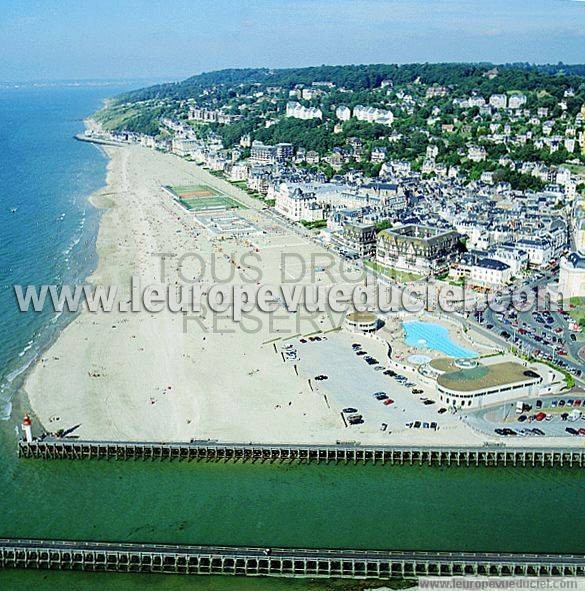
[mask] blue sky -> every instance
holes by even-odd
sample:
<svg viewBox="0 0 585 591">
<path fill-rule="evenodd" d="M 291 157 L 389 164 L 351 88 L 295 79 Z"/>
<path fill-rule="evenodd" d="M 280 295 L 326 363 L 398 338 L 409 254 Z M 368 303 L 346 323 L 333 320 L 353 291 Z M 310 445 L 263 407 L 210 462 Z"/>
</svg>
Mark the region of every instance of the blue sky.
<svg viewBox="0 0 585 591">
<path fill-rule="evenodd" d="M 229 67 L 281 67 L 349 63 L 398 63 L 428 61 L 490 61 L 498 63 L 516 61 L 581 63 L 585 61 L 585 0 L 206 0 L 0 0 L 0 80 L 108 78 L 153 78 L 178 79 L 203 71 Z"/>
</svg>

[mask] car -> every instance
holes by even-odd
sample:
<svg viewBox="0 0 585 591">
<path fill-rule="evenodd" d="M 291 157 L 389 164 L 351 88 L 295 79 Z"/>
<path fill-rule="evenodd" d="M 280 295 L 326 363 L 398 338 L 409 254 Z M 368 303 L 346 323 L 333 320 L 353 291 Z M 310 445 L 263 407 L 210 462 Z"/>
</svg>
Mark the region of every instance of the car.
<svg viewBox="0 0 585 591">
<path fill-rule="evenodd" d="M 572 435 L 578 435 L 579 433 L 577 430 L 571 427 L 566 427 L 565 430 L 568 433 Z"/>
<path fill-rule="evenodd" d="M 412 394 L 418 395 L 423 393 L 423 390 L 419 388 L 413 388 L 412 390 Z"/>
<path fill-rule="evenodd" d="M 413 423 L 413 427 L 416 428 L 420 428 L 421 424 L 421 422 L 420 421 L 416 421 Z"/>
<path fill-rule="evenodd" d="M 445 414 L 443 413 L 447 412 L 447 408 L 443 407 L 439 408 L 437 412 L 439 413 L 437 414 Z"/>
<path fill-rule="evenodd" d="M 361 414 L 352 414 L 347 417 L 349 424 L 354 425 L 364 423 L 363 418 Z"/>
<path fill-rule="evenodd" d="M 357 409 L 352 407 L 347 407 L 343 409 L 343 413 L 349 414 L 356 413 L 357 413 Z"/>
<path fill-rule="evenodd" d="M 356 355 L 359 356 L 367 355 L 367 352 L 362 350 L 358 350 L 357 352 L 356 350 Z"/>
<path fill-rule="evenodd" d="M 543 401 L 541 400 L 537 400 L 535 406 L 536 404 L 536 408 L 540 408 L 542 407 Z"/>
<path fill-rule="evenodd" d="M 582 402 L 581 399 L 577 399 L 575 400 L 574 401 L 573 406 L 576 407 L 582 406 L 581 405 Z"/>
<path fill-rule="evenodd" d="M 518 416 L 517 421 L 519 422 L 523 422 L 527 420 L 527 416 L 523 414 L 523 415 Z"/>
<path fill-rule="evenodd" d="M 388 397 L 386 393 L 382 391 L 381 391 L 373 393 L 373 397 L 377 400 L 386 400 Z"/>
<path fill-rule="evenodd" d="M 496 434 L 501 435 L 505 435 L 504 429 L 500 428 L 497 428 L 494 430 Z"/>
<path fill-rule="evenodd" d="M 301 338 L 300 341 L 300 343 L 304 344 L 307 343 L 307 340 L 303 338 Z"/>
<path fill-rule="evenodd" d="M 486 328 L 489 330 L 493 329 L 494 327 L 494 325 L 492 324 L 486 324 Z"/>
<path fill-rule="evenodd" d="M 585 428 L 581 428 L 578 430 L 578 434 L 581 436 L 585 436 Z"/>
<path fill-rule="evenodd" d="M 571 341 L 576 341 L 576 334 L 572 333 L 570 333 L 569 337 Z"/>
<path fill-rule="evenodd" d="M 430 405 L 435 404 L 435 401 L 433 400 L 427 399 L 423 401 L 424 406 L 425 405 Z"/>
<path fill-rule="evenodd" d="M 532 431 L 535 434 L 539 436 L 543 436 L 546 434 L 541 429 L 537 428 L 533 428 Z"/>
<path fill-rule="evenodd" d="M 393 370 L 389 369 L 388 369 L 383 372 L 385 376 L 386 375 L 392 377 L 396 375 L 396 374 Z"/>
<path fill-rule="evenodd" d="M 389 398 L 388 398 L 383 401 L 384 406 L 385 405 L 390 405 L 394 403 L 394 400 Z"/>
<path fill-rule="evenodd" d="M 545 420 L 547 416 L 546 413 L 542 412 L 538 412 L 534 417 L 535 420 L 539 422 Z"/>
<path fill-rule="evenodd" d="M 437 423 L 433 421 L 433 422 L 430 423 L 430 428 L 436 430 L 438 425 L 437 424 Z"/>
<path fill-rule="evenodd" d="M 415 384 L 411 382 L 405 382 L 404 385 L 406 387 L 411 388 L 415 386 Z"/>
<path fill-rule="evenodd" d="M 319 375 L 315 377 L 315 380 L 320 381 L 327 380 L 328 378 L 328 376 L 324 375 Z"/>
<path fill-rule="evenodd" d="M 361 345 L 358 343 L 354 343 L 351 345 L 352 349 L 357 350 L 361 348 Z"/>
<path fill-rule="evenodd" d="M 563 399 L 559 400 L 558 405 L 560 407 L 564 407 L 566 403 L 565 400 L 561 400 Z"/>
</svg>

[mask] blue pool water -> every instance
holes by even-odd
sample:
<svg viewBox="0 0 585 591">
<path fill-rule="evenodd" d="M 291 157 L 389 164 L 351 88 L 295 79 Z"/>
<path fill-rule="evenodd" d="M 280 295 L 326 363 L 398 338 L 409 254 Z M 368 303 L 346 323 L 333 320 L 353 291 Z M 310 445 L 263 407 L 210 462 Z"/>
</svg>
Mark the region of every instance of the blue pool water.
<svg viewBox="0 0 585 591">
<path fill-rule="evenodd" d="M 441 352 L 449 357 L 458 358 L 473 358 L 478 356 L 476 352 L 462 347 L 458 345 L 450 338 L 448 330 L 444 327 L 438 324 L 418 321 L 412 321 L 403 323 L 406 335 L 406 344 L 422 349 L 428 348 Z"/>
</svg>

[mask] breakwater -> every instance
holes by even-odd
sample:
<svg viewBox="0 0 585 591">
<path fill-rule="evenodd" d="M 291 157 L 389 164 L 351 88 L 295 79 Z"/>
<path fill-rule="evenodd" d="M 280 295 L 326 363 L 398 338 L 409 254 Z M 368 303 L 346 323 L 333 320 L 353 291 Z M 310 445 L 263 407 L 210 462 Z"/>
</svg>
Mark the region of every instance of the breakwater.
<svg viewBox="0 0 585 591">
<path fill-rule="evenodd" d="M 202 441 L 193 441 L 188 443 L 88 441 L 61 438 L 46 438 L 29 441 L 18 441 L 19 457 L 51 460 L 64 459 L 82 460 L 103 459 L 123 460 L 138 459 L 144 460 L 274 462 L 361 463 L 377 463 L 395 465 L 472 466 L 484 466 L 582 467 L 585 463 L 585 448 L 565 449 L 558 448 L 466 447 L 369 446 L 345 444 L 329 445 L 280 445 Z"/>
<path fill-rule="evenodd" d="M 578 555 L 429 552 L 392 552 L 380 551 L 236 547 L 56 541 L 0 539 L 0 567 L 65 570 L 158 573 L 177 574 L 211 574 L 253 576 L 280 576 L 388 579 L 397 577 L 485 575 L 490 576 L 585 576 L 585 557 Z"/>
</svg>

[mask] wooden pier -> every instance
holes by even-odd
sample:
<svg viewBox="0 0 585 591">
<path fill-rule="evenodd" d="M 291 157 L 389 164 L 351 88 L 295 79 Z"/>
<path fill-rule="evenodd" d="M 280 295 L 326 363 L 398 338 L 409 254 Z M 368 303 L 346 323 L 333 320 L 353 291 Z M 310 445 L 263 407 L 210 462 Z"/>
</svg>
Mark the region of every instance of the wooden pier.
<svg viewBox="0 0 585 591">
<path fill-rule="evenodd" d="M 556 555 L 444 552 L 413 552 L 348 550 L 301 549 L 173 545 L 0 539 L 0 568 L 20 568 L 35 569 L 183 574 L 300 577 L 391 579 L 425 576 L 462 576 L 466 575 L 556 577 L 585 577 L 585 555 Z"/>
<path fill-rule="evenodd" d="M 188 443 L 89 441 L 61 438 L 44 438 L 31 441 L 21 440 L 18 445 L 19 457 L 52 460 L 62 459 L 79 460 L 103 459 L 108 460 L 149 460 L 235 462 L 291 462 L 314 463 L 364 463 L 398 465 L 466 466 L 574 467 L 581 468 L 585 465 L 585 448 L 561 449 L 550 448 L 470 447 L 367 446 L 345 444 L 331 445 L 280 445 L 202 441 L 193 441 Z"/>
</svg>

